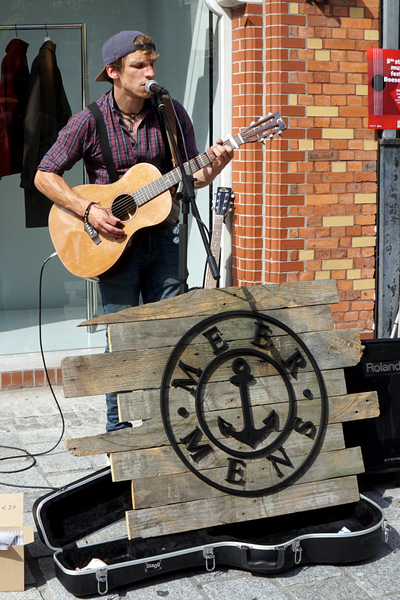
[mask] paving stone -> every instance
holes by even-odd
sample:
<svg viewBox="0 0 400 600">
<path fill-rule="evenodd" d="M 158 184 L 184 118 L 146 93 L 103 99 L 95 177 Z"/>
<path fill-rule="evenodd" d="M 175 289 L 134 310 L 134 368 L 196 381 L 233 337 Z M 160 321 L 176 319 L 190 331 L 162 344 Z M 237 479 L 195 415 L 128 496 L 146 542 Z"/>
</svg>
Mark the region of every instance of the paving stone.
<svg viewBox="0 0 400 600">
<path fill-rule="evenodd" d="M 21 433 L 25 431 L 29 432 L 40 431 L 45 431 L 51 429 L 59 429 L 61 433 L 61 425 L 62 421 L 61 419 L 60 412 L 56 414 L 48 415 L 33 415 L 26 417 L 22 419 L 18 419 L 18 432 Z"/>
<path fill-rule="evenodd" d="M 400 487 L 396 486 L 397 487 L 391 486 L 384 490 L 382 496 L 385 501 L 386 499 L 392 503 L 390 504 L 394 504 L 398 507 L 399 507 L 400 495 Z"/>
<path fill-rule="evenodd" d="M 124 598 L 131 600 L 158 600 L 164 598 L 168 600 L 204 600 L 204 596 L 192 581 L 185 577 L 175 575 L 161 580 L 155 581 L 150 579 L 135 586 L 135 590 L 131 587 L 127 588 L 126 595 Z M 246 600 L 244 597 L 240 600 Z"/>
<path fill-rule="evenodd" d="M 5 422 L 0 422 L 0 437 L 1 441 L 0 452 L 0 457 L 4 457 L 7 450 L 8 452 L 7 447 L 15 448 L 20 446 L 20 441 L 18 435 L 13 426 L 5 425 Z M 0 462 L 0 469 L 3 470 L 3 466 Z"/>
<path fill-rule="evenodd" d="M 393 472 L 382 475 L 377 475 L 374 479 L 374 488 L 383 495 L 388 492 L 388 490 L 397 490 L 397 494 L 400 487 L 400 473 L 396 471 L 391 471 Z"/>
<path fill-rule="evenodd" d="M 41 418 L 59 415 L 59 411 L 52 396 L 49 396 L 49 400 L 42 397 L 37 394 L 36 396 L 29 396 L 25 394 L 24 396 L 12 398 L 10 402 L 10 414 L 19 419 L 24 418 L 28 418 L 34 416 L 41 417 Z M 51 394 L 49 390 L 49 395 Z"/>
<path fill-rule="evenodd" d="M 59 395 L 57 398 L 60 405 L 64 413 L 67 414 L 72 411 L 77 412 L 91 412 L 97 409 L 104 409 L 106 404 L 104 395 L 72 398 L 66 398 L 62 395 Z"/>
<path fill-rule="evenodd" d="M 1 446 L 1 468 L 2 474 L 8 474 L 14 472 L 19 469 L 23 469 L 29 467 L 30 464 L 34 465 L 34 459 L 21 448 L 17 446 Z"/>
<path fill-rule="evenodd" d="M 379 590 L 379 594 L 387 594 L 400 591 L 400 557 L 391 551 L 385 544 L 379 553 L 369 561 L 359 564 L 346 566 L 342 567 L 344 573 L 351 575 L 355 580 L 361 582 L 371 590 Z"/>
<path fill-rule="evenodd" d="M 37 458 L 39 466 L 44 473 L 56 473 L 61 471 L 66 472 L 80 470 L 90 469 L 90 461 L 85 457 L 77 457 L 70 454 L 67 450 L 63 450 L 61 445 L 61 450 L 58 449 L 50 454 L 45 455 Z"/>
<path fill-rule="evenodd" d="M 281 575 L 276 576 L 282 585 L 286 587 L 303 583 L 341 576 L 340 575 L 341 573 L 340 569 L 334 566 L 324 565 L 311 565 L 308 566 L 291 569 Z"/>
<path fill-rule="evenodd" d="M 390 519 L 390 523 L 388 531 L 388 545 L 390 549 L 396 552 L 400 552 L 400 520 L 394 521 Z"/>
<path fill-rule="evenodd" d="M 366 600 L 373 599 L 375 600 L 381 596 L 371 595 L 356 583 L 347 578 L 341 576 L 339 577 L 331 578 L 318 581 L 307 584 L 300 584 L 290 589 L 291 597 L 294 600 L 356 600 Z"/>
<path fill-rule="evenodd" d="M 53 558 L 40 558 L 38 561 L 38 566 L 43 577 L 46 583 L 43 594 L 46 600 L 71 600 L 76 598 L 74 595 L 67 591 L 61 583 L 56 577 L 55 572 L 55 566 Z"/>
<path fill-rule="evenodd" d="M 105 433 L 106 429 L 106 422 L 102 415 L 93 416 L 91 413 L 78 413 L 80 414 L 73 413 L 73 414 L 66 425 L 65 439 L 71 439 L 95 435 Z"/>
<path fill-rule="evenodd" d="M 35 588 L 28 589 L 26 587 L 24 592 L 0 592 L 0 600 L 43 600 L 43 597 L 39 591 Z"/>
<path fill-rule="evenodd" d="M 96 455 L 88 457 L 86 458 L 90 459 L 90 461 L 93 466 L 93 470 L 98 470 L 102 469 L 107 466 L 109 466 L 107 459 L 105 454 L 98 454 L 100 455 Z"/>
<path fill-rule="evenodd" d="M 209 581 L 213 581 L 217 579 L 229 579 L 233 578 L 246 577 L 250 576 L 248 572 L 221 567 L 213 571 L 209 572 L 205 570 L 196 575 L 197 581 L 202 584 Z"/>
<path fill-rule="evenodd" d="M 62 424 L 58 417 L 58 421 L 55 427 L 50 426 L 50 424 L 47 426 L 28 428 L 30 427 L 18 429 L 19 446 L 27 450 L 33 454 L 40 454 L 51 450 L 52 452 L 60 448 L 65 450 L 64 444 L 65 434 L 63 439 L 59 440 L 62 433 Z"/>
<path fill-rule="evenodd" d="M 400 491 L 396 490 L 397 494 L 393 494 L 394 490 L 390 491 L 389 490 L 381 494 L 378 490 L 374 490 L 364 494 L 366 496 L 371 500 L 377 504 L 381 509 L 385 511 L 385 517 L 388 519 L 396 519 L 400 518 L 400 503 L 399 492 Z"/>
<path fill-rule="evenodd" d="M 27 525 L 34 522 L 32 512 L 34 504 L 38 499 L 51 492 L 51 484 L 47 479 L 47 489 L 43 488 L 44 489 L 20 490 L 24 492 L 24 523 L 26 518 Z"/>
<path fill-rule="evenodd" d="M 212 600 L 230 600 L 234 599 L 247 600 L 263 600 L 268 598 L 268 600 L 288 600 L 289 597 L 281 587 L 271 579 L 264 577 L 244 577 L 225 580 L 218 580 L 204 584 L 202 588 Z"/>
<path fill-rule="evenodd" d="M 48 487 L 47 481 L 46 481 L 37 468 L 32 468 L 26 471 L 18 473 L 14 473 L 0 474 L 0 493 L 5 493 L 22 492 L 26 491 L 22 486 L 39 486 L 44 488 Z M 14 468 L 18 468 L 18 464 L 16 464 Z M 9 487 L 14 486 L 16 487 Z"/>
</svg>

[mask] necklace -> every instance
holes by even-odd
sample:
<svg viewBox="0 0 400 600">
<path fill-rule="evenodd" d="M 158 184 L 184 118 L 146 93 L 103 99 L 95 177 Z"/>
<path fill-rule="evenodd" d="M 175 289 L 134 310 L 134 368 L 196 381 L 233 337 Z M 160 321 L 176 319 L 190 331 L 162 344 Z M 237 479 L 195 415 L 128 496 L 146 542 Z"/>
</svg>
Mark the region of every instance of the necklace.
<svg viewBox="0 0 400 600">
<path fill-rule="evenodd" d="M 144 106 L 139 113 L 127 113 L 118 108 L 118 111 L 121 115 L 123 119 L 128 120 L 129 124 L 128 125 L 129 133 L 132 133 L 134 129 L 135 124 L 139 121 L 141 120 L 141 116 L 144 111 Z"/>
</svg>

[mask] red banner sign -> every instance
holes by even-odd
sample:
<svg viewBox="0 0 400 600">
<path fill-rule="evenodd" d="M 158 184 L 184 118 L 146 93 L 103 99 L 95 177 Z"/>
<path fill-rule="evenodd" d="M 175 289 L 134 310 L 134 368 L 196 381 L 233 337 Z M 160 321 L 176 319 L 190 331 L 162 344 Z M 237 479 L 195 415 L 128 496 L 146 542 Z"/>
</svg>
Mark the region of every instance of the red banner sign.
<svg viewBox="0 0 400 600">
<path fill-rule="evenodd" d="M 379 129 L 400 129 L 400 50 L 380 49 L 367 49 L 368 73 L 368 96 L 369 118 L 369 127 Z"/>
</svg>

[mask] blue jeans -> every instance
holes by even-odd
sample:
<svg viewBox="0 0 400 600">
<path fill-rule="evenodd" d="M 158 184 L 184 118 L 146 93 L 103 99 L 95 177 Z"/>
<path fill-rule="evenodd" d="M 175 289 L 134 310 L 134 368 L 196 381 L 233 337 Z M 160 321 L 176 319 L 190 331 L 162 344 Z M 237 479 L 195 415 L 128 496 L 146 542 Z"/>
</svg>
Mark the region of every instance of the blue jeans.
<svg viewBox="0 0 400 600">
<path fill-rule="evenodd" d="M 140 244 L 133 257 L 125 269 L 110 279 L 99 283 L 103 306 L 104 315 L 113 313 L 139 305 L 141 299 L 144 304 L 175 296 L 179 293 L 180 281 L 178 276 L 179 262 L 179 240 L 174 226 L 166 230 L 150 233 Z M 107 432 L 131 426 L 129 422 L 120 422 L 118 417 L 117 394 L 106 394 L 107 414 Z M 105 352 L 109 352 L 108 338 Z"/>
</svg>

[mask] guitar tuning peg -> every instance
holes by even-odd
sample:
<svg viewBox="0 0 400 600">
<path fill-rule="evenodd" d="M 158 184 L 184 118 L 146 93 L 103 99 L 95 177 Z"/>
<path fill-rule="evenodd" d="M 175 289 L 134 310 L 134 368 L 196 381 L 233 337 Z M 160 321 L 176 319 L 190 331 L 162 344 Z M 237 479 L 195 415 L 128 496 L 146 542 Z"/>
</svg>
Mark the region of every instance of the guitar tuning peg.
<svg viewBox="0 0 400 600">
<path fill-rule="evenodd" d="M 279 130 L 277 133 L 280 138 L 283 138 L 282 131 L 283 130 Z"/>
</svg>

